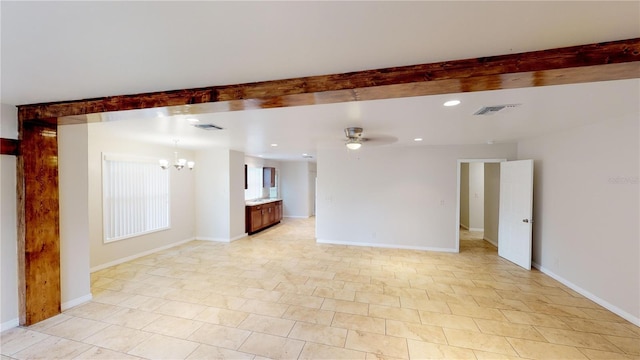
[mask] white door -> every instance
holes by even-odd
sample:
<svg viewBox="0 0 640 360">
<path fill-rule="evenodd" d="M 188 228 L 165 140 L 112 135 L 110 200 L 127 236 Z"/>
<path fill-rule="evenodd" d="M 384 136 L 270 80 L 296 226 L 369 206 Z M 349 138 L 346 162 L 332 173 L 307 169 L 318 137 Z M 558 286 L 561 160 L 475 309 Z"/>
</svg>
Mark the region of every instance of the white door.
<svg viewBox="0 0 640 360">
<path fill-rule="evenodd" d="M 531 269 L 532 240 L 533 180 L 533 160 L 500 162 L 500 191 L 498 240 L 499 238 L 498 255 L 528 270 Z"/>
</svg>

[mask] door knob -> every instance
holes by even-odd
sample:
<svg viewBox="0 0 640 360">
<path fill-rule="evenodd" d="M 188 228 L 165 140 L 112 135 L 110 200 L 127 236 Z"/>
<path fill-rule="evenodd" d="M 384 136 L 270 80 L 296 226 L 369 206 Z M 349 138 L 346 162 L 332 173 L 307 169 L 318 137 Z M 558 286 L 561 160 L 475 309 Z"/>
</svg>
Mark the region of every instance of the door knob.
<svg viewBox="0 0 640 360">
<path fill-rule="evenodd" d="M 525 219 L 521 220 L 525 223 L 533 223 L 533 220 Z"/>
</svg>

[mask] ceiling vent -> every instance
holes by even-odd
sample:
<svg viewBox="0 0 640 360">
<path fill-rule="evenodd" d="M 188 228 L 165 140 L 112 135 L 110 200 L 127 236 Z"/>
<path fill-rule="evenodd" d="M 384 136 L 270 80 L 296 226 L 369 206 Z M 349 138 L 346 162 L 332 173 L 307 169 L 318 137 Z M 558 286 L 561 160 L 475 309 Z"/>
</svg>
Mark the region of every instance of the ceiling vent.
<svg viewBox="0 0 640 360">
<path fill-rule="evenodd" d="M 492 115 L 499 112 L 505 112 L 505 109 L 512 109 L 520 106 L 522 104 L 504 104 L 506 105 L 501 105 L 487 106 L 483 107 L 474 113 L 474 115 Z"/>
<path fill-rule="evenodd" d="M 192 126 L 194 126 L 197 128 L 205 130 L 223 130 L 223 128 L 218 126 L 214 124 L 196 124 Z"/>
</svg>

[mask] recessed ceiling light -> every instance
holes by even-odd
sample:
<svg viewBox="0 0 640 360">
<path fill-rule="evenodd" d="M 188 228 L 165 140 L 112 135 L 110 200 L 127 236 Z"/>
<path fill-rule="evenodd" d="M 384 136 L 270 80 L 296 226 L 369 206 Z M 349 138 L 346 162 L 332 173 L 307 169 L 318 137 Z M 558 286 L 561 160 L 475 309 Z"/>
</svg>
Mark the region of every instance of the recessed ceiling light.
<svg viewBox="0 0 640 360">
<path fill-rule="evenodd" d="M 414 138 L 414 141 L 418 142 L 423 141 L 423 138 Z"/>
<path fill-rule="evenodd" d="M 277 147 L 279 145 L 275 143 L 273 143 L 269 146 L 273 147 Z"/>
<path fill-rule="evenodd" d="M 258 155 L 258 157 L 262 158 L 263 157 L 265 156 L 263 155 Z"/>
<path fill-rule="evenodd" d="M 453 106 L 459 105 L 461 103 L 460 100 L 448 100 L 450 101 L 446 101 L 443 105 L 448 107 Z"/>
</svg>

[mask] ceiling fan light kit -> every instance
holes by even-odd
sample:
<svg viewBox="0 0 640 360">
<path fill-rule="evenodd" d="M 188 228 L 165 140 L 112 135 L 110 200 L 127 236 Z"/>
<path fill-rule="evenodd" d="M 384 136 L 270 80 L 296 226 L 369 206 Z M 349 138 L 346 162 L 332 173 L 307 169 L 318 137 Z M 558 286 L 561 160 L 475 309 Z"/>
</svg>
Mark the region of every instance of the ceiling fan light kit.
<svg viewBox="0 0 640 360">
<path fill-rule="evenodd" d="M 360 127 L 350 127 L 345 129 L 345 134 L 347 138 L 346 147 L 350 150 L 355 150 L 359 149 L 362 145 L 362 143 L 365 139 L 362 138 L 362 133 L 363 129 Z"/>
</svg>

